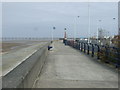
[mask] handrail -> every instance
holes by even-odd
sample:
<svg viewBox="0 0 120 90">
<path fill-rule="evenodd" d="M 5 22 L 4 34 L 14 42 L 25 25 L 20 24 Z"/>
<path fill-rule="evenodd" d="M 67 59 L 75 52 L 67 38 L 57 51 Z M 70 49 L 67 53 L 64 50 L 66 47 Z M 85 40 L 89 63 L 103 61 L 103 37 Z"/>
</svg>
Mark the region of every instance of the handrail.
<svg viewBox="0 0 120 90">
<path fill-rule="evenodd" d="M 115 64 L 116 67 L 119 67 L 120 65 L 120 48 L 114 47 L 110 47 L 106 45 L 99 45 L 97 44 L 87 43 L 83 41 L 75 41 L 67 40 L 67 44 L 70 46 L 71 46 L 76 49 L 81 51 L 82 52 L 86 53 L 86 54 L 90 55 L 90 51 L 91 53 L 91 57 L 95 57 L 95 54 L 97 54 L 96 57 L 97 55 L 97 59 L 101 59 L 102 55 L 100 55 L 100 53 L 104 53 L 104 56 L 106 60 L 104 61 L 107 63 L 111 63 Z"/>
</svg>

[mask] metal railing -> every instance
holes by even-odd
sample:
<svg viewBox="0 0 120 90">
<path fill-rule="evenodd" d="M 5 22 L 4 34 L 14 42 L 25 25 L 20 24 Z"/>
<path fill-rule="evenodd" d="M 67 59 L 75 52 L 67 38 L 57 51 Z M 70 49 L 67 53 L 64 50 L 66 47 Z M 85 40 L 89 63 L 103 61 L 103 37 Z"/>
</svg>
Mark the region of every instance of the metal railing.
<svg viewBox="0 0 120 90">
<path fill-rule="evenodd" d="M 91 55 L 91 57 L 96 57 L 96 58 L 101 60 L 105 62 L 106 63 L 111 63 L 115 65 L 117 67 L 115 68 L 120 67 L 120 48 L 112 47 L 110 47 L 106 45 L 99 45 L 85 42 L 81 41 L 79 41 L 67 40 L 67 45 L 68 45 L 76 49 L 89 55 Z M 104 59 L 104 60 L 101 59 L 105 58 Z"/>
</svg>

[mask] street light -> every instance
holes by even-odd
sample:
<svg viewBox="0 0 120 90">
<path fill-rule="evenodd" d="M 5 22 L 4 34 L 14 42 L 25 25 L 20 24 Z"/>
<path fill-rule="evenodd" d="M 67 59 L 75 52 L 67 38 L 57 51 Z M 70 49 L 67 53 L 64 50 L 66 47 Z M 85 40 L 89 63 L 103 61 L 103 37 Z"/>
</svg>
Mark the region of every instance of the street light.
<svg viewBox="0 0 120 90">
<path fill-rule="evenodd" d="M 99 23 L 103 20 L 98 20 L 99 25 L 98 23 L 98 25 L 97 36 L 98 38 L 98 32 L 101 28 L 101 24 Z"/>
<path fill-rule="evenodd" d="M 113 18 L 114 21 L 116 18 Z"/>
<path fill-rule="evenodd" d="M 116 20 L 115 16 L 114 18 L 113 16 L 113 20 Z M 115 36 L 115 33 L 114 34 Z"/>
<path fill-rule="evenodd" d="M 51 39 L 52 37 L 52 42 L 53 40 L 53 30 L 57 29 L 55 28 L 57 27 L 53 27 L 51 35 L 52 35 Z"/>
<path fill-rule="evenodd" d="M 79 16 L 78 15 L 76 19 L 75 17 L 74 29 L 74 42 L 76 39 L 76 32 L 77 30 L 76 29 L 77 25 L 76 27 L 77 18 L 81 17 Z"/>
<path fill-rule="evenodd" d="M 89 0 L 88 1 L 88 43 L 90 43 L 90 5 Z"/>
<path fill-rule="evenodd" d="M 98 42 L 99 38 L 99 30 L 101 29 L 101 25 L 100 24 L 102 20 L 98 20 L 98 24 L 97 33 L 97 43 L 100 43 Z"/>
</svg>

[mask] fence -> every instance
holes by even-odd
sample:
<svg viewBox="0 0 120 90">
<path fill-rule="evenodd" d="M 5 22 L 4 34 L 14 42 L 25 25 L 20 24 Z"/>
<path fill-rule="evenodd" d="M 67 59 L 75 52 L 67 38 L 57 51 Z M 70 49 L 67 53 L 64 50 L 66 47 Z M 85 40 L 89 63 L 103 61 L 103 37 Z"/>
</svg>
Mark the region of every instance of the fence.
<svg viewBox="0 0 120 90">
<path fill-rule="evenodd" d="M 116 67 L 116 68 L 120 66 L 120 48 L 112 47 L 110 47 L 106 45 L 99 45 L 85 42 L 81 41 L 79 41 L 67 40 L 67 45 L 68 45 L 74 48 L 79 50 L 80 51 L 85 53 L 89 55 L 91 55 L 91 57 L 96 57 L 97 59 L 101 59 L 100 60 L 105 62 L 106 63 L 111 63 L 115 65 Z"/>
</svg>

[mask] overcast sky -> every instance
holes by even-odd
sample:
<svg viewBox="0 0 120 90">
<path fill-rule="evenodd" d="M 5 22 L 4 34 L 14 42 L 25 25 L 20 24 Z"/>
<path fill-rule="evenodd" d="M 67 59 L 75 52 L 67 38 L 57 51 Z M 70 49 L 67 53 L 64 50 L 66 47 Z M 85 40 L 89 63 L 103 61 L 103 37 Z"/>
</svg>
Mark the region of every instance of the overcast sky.
<svg viewBox="0 0 120 90">
<path fill-rule="evenodd" d="M 2 31 L 3 37 L 51 37 L 51 32 L 54 26 L 57 28 L 54 31 L 54 37 L 63 37 L 64 33 L 64 28 L 67 28 L 67 36 L 69 37 L 73 37 L 74 35 L 74 24 L 76 27 L 77 37 L 87 37 L 88 35 L 88 3 L 86 2 L 74 2 L 76 3 L 71 2 L 55 3 L 56 2 L 45 3 L 41 2 L 37 3 L 32 2 L 32 3 L 27 2 L 19 3 L 11 3 L 7 2 L 2 4 L 2 20 L 3 28 L 2 26 L 3 33 Z M 91 36 L 95 35 L 97 32 L 98 27 L 102 28 L 110 32 L 111 35 L 117 34 L 118 30 L 118 3 L 116 2 L 100 2 L 92 3 L 91 1 L 89 11 L 90 9 L 90 30 Z M 113 20 L 114 16 L 117 19 Z M 76 16 L 80 16 L 79 18 Z M 101 22 L 98 21 L 101 20 Z"/>
</svg>

